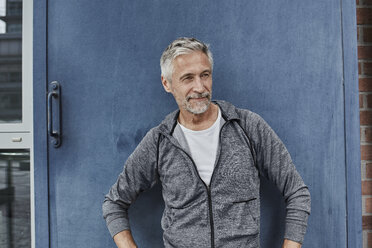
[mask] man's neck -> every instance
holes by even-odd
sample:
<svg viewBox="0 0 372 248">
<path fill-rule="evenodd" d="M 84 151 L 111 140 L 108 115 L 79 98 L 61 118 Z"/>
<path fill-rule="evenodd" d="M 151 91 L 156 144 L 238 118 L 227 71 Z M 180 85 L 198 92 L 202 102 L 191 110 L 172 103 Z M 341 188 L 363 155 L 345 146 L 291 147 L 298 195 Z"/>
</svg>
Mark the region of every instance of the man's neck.
<svg viewBox="0 0 372 248">
<path fill-rule="evenodd" d="M 208 109 L 204 113 L 200 114 L 193 114 L 184 109 L 180 109 L 180 113 L 178 119 L 179 123 L 185 127 L 192 130 L 197 131 L 208 129 L 210 127 L 211 127 L 216 120 L 218 116 L 218 106 L 213 103 L 211 103 Z"/>
</svg>

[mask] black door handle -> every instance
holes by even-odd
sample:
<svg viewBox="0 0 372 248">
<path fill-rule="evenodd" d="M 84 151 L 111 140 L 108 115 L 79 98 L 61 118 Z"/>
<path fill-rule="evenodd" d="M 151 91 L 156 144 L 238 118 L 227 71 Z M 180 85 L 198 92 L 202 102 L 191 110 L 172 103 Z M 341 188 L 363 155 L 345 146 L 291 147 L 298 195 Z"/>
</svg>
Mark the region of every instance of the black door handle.
<svg viewBox="0 0 372 248">
<path fill-rule="evenodd" d="M 51 142 L 55 148 L 58 148 L 61 144 L 61 110 L 61 89 L 60 84 L 56 81 L 54 81 L 50 83 L 50 88 L 47 101 L 48 101 L 48 134 L 51 139 Z M 54 112 L 53 109 L 53 105 L 56 106 L 56 110 Z M 53 99 L 57 99 L 54 102 Z M 52 103 L 55 102 L 55 104 Z"/>
</svg>

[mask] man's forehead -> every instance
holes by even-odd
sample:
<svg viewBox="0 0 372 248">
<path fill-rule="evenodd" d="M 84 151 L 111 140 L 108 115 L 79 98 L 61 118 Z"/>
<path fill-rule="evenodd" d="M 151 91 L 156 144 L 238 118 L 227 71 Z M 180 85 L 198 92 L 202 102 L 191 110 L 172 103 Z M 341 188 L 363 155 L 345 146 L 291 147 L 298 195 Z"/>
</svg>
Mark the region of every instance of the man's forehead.
<svg viewBox="0 0 372 248">
<path fill-rule="evenodd" d="M 189 53 L 187 54 L 183 54 L 178 56 L 174 59 L 173 63 L 175 67 L 181 67 L 179 68 L 198 66 L 202 65 L 204 66 L 211 67 L 210 63 L 208 59 L 207 55 L 200 51 L 196 51 L 196 52 Z"/>
</svg>

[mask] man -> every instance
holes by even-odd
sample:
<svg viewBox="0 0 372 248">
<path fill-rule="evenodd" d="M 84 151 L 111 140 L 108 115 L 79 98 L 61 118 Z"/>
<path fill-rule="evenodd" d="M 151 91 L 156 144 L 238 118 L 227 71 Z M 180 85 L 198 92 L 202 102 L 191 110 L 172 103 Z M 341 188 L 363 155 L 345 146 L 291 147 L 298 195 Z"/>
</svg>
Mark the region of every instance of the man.
<svg viewBox="0 0 372 248">
<path fill-rule="evenodd" d="M 110 232 L 119 248 L 126 247 L 136 247 L 130 231 L 127 210 L 139 193 L 154 186 L 156 182 L 161 181 L 165 206 L 162 222 L 164 247 L 259 247 L 260 204 L 259 197 L 259 174 L 263 175 L 273 182 L 282 193 L 286 201 L 287 211 L 283 248 L 300 248 L 304 237 L 310 208 L 310 195 L 306 186 L 297 172 L 284 145 L 274 132 L 260 116 L 248 110 L 235 108 L 232 104 L 222 101 L 211 101 L 212 91 L 212 77 L 213 63 L 212 54 L 204 43 L 193 38 L 181 38 L 172 42 L 163 53 L 161 60 L 161 79 L 164 89 L 173 95 L 180 110 L 170 113 L 161 124 L 149 131 L 128 159 L 117 181 L 106 196 L 103 206 L 103 212 Z"/>
</svg>

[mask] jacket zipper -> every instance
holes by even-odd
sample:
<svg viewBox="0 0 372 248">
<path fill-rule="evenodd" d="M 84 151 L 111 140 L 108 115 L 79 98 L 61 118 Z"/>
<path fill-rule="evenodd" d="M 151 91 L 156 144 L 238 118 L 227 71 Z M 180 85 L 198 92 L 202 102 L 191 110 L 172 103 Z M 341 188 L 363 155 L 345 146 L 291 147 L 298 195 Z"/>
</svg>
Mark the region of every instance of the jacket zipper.
<svg viewBox="0 0 372 248">
<path fill-rule="evenodd" d="M 211 248 L 213 248 L 215 247 L 214 240 L 214 225 L 212 207 L 211 191 L 210 189 L 201 178 L 197 170 L 196 164 L 190 155 L 182 149 L 181 149 L 190 159 L 192 162 L 198 176 L 201 181 L 205 187 L 207 191 L 208 199 L 209 217 L 210 224 L 211 230 Z M 213 177 L 213 172 L 212 175 Z"/>
<path fill-rule="evenodd" d="M 208 187 L 204 181 L 201 178 L 199 174 L 195 163 L 191 156 L 185 151 L 180 147 L 176 146 L 185 153 L 190 159 L 191 160 L 197 175 L 205 187 L 207 191 L 208 199 L 209 215 L 211 231 L 211 248 L 215 248 L 214 237 L 214 224 L 212 206 L 211 190 L 210 187 L 212 183 L 212 180 L 214 176 L 220 156 L 221 148 L 221 135 L 223 127 L 230 121 L 226 120 L 224 124 L 222 126 L 220 130 L 219 137 L 219 145 L 218 143 L 219 148 L 218 157 L 216 158 L 215 167 L 213 170 L 210 182 L 210 186 Z"/>
<path fill-rule="evenodd" d="M 229 121 L 230 120 L 226 120 L 224 124 L 222 126 L 219 133 L 219 139 L 218 148 L 219 146 L 218 156 L 216 159 L 214 168 L 212 174 L 209 187 L 205 184 L 206 185 L 209 198 L 208 200 L 209 202 L 210 217 L 211 233 L 211 247 L 213 248 L 215 247 L 214 240 L 214 224 L 212 208 L 211 189 L 211 187 L 215 173 L 215 172 L 217 169 L 218 162 L 221 155 L 221 134 L 224 127 Z"/>
<path fill-rule="evenodd" d="M 214 240 L 214 224 L 212 208 L 212 205 L 211 192 L 209 187 L 207 190 L 208 195 L 209 211 L 210 218 L 211 234 L 211 247 L 213 248 L 215 247 Z"/>
</svg>

